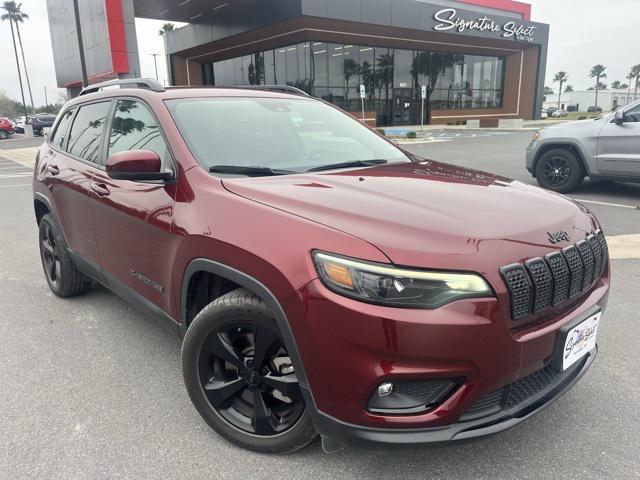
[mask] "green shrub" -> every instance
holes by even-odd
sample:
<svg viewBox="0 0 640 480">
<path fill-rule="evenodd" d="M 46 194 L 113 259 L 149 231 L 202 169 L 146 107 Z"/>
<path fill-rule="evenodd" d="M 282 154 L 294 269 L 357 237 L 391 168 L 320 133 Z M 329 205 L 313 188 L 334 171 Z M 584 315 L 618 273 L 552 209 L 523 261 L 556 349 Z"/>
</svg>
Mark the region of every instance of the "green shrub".
<svg viewBox="0 0 640 480">
<path fill-rule="evenodd" d="M 581 116 L 576 119 L 578 120 L 585 120 L 588 118 L 585 116 Z"/>
<path fill-rule="evenodd" d="M 387 135 L 386 134 L 384 129 L 380 128 L 376 128 L 376 131 L 383 136 Z"/>
<path fill-rule="evenodd" d="M 415 131 L 411 131 L 406 134 L 406 138 L 409 139 L 416 139 L 417 137 L 417 135 Z"/>
</svg>

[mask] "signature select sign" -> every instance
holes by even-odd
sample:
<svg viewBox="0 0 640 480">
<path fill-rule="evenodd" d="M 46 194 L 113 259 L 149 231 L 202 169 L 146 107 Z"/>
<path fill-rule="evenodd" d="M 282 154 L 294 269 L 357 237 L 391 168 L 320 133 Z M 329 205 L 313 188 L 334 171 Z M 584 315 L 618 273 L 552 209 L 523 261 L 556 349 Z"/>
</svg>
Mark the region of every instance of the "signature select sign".
<svg viewBox="0 0 640 480">
<path fill-rule="evenodd" d="M 455 8 L 447 8 L 439 11 L 434 14 L 434 19 L 439 22 L 434 28 L 434 30 L 443 31 L 455 29 L 459 32 L 463 32 L 466 30 L 500 32 L 503 38 L 514 38 L 521 41 L 532 41 L 537 26 L 531 25 L 519 24 L 513 21 L 502 24 L 486 16 L 470 20 L 459 17 Z"/>
</svg>

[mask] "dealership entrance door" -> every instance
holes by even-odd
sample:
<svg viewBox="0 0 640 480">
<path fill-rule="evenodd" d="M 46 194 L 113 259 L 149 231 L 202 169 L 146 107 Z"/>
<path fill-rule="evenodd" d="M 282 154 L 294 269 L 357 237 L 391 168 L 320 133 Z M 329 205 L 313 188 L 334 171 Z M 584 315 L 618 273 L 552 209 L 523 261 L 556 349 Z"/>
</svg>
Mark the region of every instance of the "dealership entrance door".
<svg viewBox="0 0 640 480">
<path fill-rule="evenodd" d="M 410 88 L 395 88 L 393 93 L 392 114 L 392 125 L 396 126 L 405 125 L 416 125 L 420 123 L 420 106 L 418 96 L 414 90 Z"/>
</svg>

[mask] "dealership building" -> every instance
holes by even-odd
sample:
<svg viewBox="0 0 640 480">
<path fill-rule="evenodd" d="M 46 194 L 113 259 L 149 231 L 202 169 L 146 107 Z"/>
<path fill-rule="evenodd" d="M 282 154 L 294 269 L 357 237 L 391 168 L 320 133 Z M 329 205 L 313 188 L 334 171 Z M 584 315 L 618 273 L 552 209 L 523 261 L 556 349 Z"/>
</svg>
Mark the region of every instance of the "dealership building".
<svg viewBox="0 0 640 480">
<path fill-rule="evenodd" d="M 380 126 L 419 124 L 423 110 L 425 123 L 440 124 L 478 120 L 485 126 L 497 125 L 499 119 L 535 119 L 542 108 L 549 26 L 530 21 L 530 5 L 509 0 L 151 0 L 88 0 L 79 4 L 85 49 L 94 52 L 88 67 L 91 81 L 134 76 L 138 68 L 134 17 L 189 23 L 164 35 L 170 80 L 172 85 L 209 85 L 214 86 L 287 85 L 296 87 L 351 112 L 361 112 L 363 105 L 367 117 Z M 72 0 L 47 0 L 59 85 L 74 89 L 78 87 L 79 71 L 74 18 L 64 6 Z"/>
</svg>

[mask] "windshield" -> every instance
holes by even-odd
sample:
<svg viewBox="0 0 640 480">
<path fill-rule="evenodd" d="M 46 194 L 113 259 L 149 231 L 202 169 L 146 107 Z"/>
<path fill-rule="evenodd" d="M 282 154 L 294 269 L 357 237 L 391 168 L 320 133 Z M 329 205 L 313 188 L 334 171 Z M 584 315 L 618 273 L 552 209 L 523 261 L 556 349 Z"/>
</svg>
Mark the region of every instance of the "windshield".
<svg viewBox="0 0 640 480">
<path fill-rule="evenodd" d="M 349 116 L 319 101 L 307 99 L 249 98 L 199 98 L 191 99 L 167 100 L 167 105 L 180 131 L 196 159 L 204 168 L 216 171 L 218 166 L 259 167 L 294 172 L 304 172 L 326 166 L 342 164 L 362 162 L 374 161 L 378 163 L 411 161 L 401 150 L 390 144 Z"/>
</svg>

